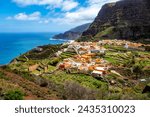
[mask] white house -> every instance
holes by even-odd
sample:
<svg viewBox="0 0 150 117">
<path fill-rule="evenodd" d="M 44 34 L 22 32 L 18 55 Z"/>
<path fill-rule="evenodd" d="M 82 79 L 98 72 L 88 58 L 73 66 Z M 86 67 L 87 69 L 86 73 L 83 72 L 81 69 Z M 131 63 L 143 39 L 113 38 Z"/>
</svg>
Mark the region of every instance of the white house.
<svg viewBox="0 0 150 117">
<path fill-rule="evenodd" d="M 107 69 L 104 67 L 96 67 L 95 69 L 99 71 L 105 71 Z"/>
<path fill-rule="evenodd" d="M 128 49 L 129 47 L 127 42 L 124 47 L 124 48 Z"/>
<path fill-rule="evenodd" d="M 69 43 L 70 44 L 74 43 L 76 41 L 74 40 L 70 40 Z"/>
<path fill-rule="evenodd" d="M 94 77 L 102 77 L 103 75 L 103 73 L 104 72 L 95 70 L 90 74 Z"/>
</svg>

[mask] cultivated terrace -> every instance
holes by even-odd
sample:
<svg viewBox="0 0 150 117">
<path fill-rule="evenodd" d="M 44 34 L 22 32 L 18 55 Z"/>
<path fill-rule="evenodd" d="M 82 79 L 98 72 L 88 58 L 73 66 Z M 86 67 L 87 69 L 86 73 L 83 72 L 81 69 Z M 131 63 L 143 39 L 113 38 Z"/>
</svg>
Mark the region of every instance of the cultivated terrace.
<svg viewBox="0 0 150 117">
<path fill-rule="evenodd" d="M 12 84 L 13 87 L 18 87 L 18 89 L 25 93 L 25 99 L 35 98 L 40 99 L 150 99 L 150 53 L 149 51 L 150 45 L 146 44 L 138 43 L 122 40 L 101 40 L 97 42 L 78 42 L 72 41 L 65 43 L 61 45 L 49 45 L 38 47 L 26 53 L 15 59 L 8 65 L 0 69 L 0 75 L 1 79 L 4 83 L 6 79 L 3 74 L 11 73 L 15 74 L 37 85 L 36 87 L 41 87 L 38 89 L 34 87 L 34 91 L 30 84 L 31 91 L 28 91 L 21 84 L 17 85 Z M 42 93 L 38 98 L 37 94 L 38 90 L 44 91 L 46 96 L 42 96 Z M 5 90 L 3 85 L 2 92 Z M 7 80 L 9 83 L 9 77 Z M 36 92 L 33 95 L 32 92 Z M 29 95 L 30 92 L 32 95 Z"/>
</svg>

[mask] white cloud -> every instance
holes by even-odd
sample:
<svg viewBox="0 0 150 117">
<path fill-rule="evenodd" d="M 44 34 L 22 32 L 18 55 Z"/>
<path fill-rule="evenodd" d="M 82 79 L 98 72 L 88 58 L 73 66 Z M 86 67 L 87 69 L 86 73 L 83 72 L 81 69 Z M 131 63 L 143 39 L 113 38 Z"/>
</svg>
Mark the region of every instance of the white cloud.
<svg viewBox="0 0 150 117">
<path fill-rule="evenodd" d="M 64 11 L 69 11 L 77 7 L 78 6 L 78 2 L 77 2 L 73 0 L 13 0 L 13 2 L 17 3 L 17 4 L 22 6 L 37 5 L 46 5 L 48 9 L 49 8 L 52 8 L 50 9 L 55 8 L 53 9 L 58 8 L 59 8 L 63 10 Z"/>
<path fill-rule="evenodd" d="M 80 24 L 92 22 L 95 18 L 103 5 L 106 3 L 115 2 L 120 0 L 88 0 L 87 3 L 88 3 L 87 7 L 81 7 L 78 9 L 72 12 L 67 12 L 65 13 L 63 18 L 58 18 L 54 19 L 54 22 L 66 23 L 71 24 L 78 24 L 76 25 Z"/>
<path fill-rule="evenodd" d="M 72 9 L 77 7 L 78 6 L 78 2 L 74 2 L 73 0 L 65 0 L 62 4 L 62 10 L 65 11 L 70 11 Z"/>
<path fill-rule="evenodd" d="M 58 4 L 62 2 L 62 0 L 14 0 L 12 1 L 18 4 L 23 6 L 36 5 L 50 5 L 50 4 L 54 5 Z"/>
<path fill-rule="evenodd" d="M 35 13 L 27 15 L 28 14 L 23 13 L 17 14 L 14 18 L 18 20 L 38 20 L 39 24 L 40 23 L 45 24 L 52 22 L 61 24 L 78 25 L 91 22 L 94 20 L 101 8 L 105 3 L 107 3 L 119 1 L 120 0 L 85 0 L 85 2 L 86 6 L 84 7 L 80 6 L 79 3 L 74 0 L 13 0 L 13 1 L 22 6 L 37 5 L 46 5 L 47 10 L 48 9 L 52 9 L 59 8 L 63 11 L 65 11 L 66 12 L 61 12 L 59 13 L 61 14 L 54 18 L 53 17 L 45 18 L 40 18 L 40 13 Z M 73 9 L 76 8 L 75 10 L 71 11 L 69 11 Z M 41 19 L 39 20 L 37 19 Z"/>
<path fill-rule="evenodd" d="M 12 17 L 10 17 L 10 16 L 5 19 L 9 20 L 12 19 L 24 21 L 32 21 L 39 20 L 41 15 L 41 13 L 39 12 L 35 12 L 31 14 L 21 13 L 19 13 L 16 15 Z"/>
<path fill-rule="evenodd" d="M 49 19 L 43 19 L 45 20 L 41 20 L 37 23 L 44 24 L 48 24 L 50 22 Z"/>
<path fill-rule="evenodd" d="M 95 4 L 99 4 L 104 5 L 102 4 L 109 3 L 118 1 L 120 0 L 88 0 L 88 2 L 90 5 Z"/>
<path fill-rule="evenodd" d="M 62 20 L 64 20 L 64 22 L 69 23 L 85 23 L 92 22 L 95 17 L 96 17 L 98 10 L 99 12 L 99 7 L 98 9 L 92 6 L 91 6 L 87 8 L 81 8 L 74 12 L 69 12 L 65 13 L 65 14 Z"/>
</svg>

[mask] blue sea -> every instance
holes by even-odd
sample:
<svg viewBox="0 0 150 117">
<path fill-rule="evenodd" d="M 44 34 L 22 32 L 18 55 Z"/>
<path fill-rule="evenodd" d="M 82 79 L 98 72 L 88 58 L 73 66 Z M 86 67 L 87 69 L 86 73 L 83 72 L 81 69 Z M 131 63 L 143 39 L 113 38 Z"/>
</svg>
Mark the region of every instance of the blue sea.
<svg viewBox="0 0 150 117">
<path fill-rule="evenodd" d="M 53 36 L 57 33 L 0 33 L 0 65 L 8 64 L 11 60 L 15 58 L 21 54 L 22 54 L 38 46 L 46 45 L 47 44 L 58 44 L 63 43 L 67 40 L 60 40 L 62 39 L 58 40 L 52 39 L 52 35 Z"/>
</svg>

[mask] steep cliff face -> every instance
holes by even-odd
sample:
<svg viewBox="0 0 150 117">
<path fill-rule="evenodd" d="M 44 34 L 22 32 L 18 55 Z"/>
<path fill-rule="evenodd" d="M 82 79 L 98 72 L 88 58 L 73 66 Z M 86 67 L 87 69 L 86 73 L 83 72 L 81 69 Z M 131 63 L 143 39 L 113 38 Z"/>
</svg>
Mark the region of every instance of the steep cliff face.
<svg viewBox="0 0 150 117">
<path fill-rule="evenodd" d="M 88 29 L 90 25 L 90 23 L 86 23 L 88 24 L 84 24 L 74 28 L 70 30 L 60 34 L 54 36 L 53 38 L 56 39 L 69 39 L 73 40 L 76 39 L 80 37 L 84 31 Z"/>
<path fill-rule="evenodd" d="M 82 36 L 85 36 L 90 35 L 94 37 L 101 38 L 109 38 L 128 39 L 133 39 L 146 38 L 150 38 L 150 0 L 121 0 L 121 1 L 114 3 L 105 4 L 100 11 L 94 22 L 91 25 L 87 31 L 83 32 Z"/>
<path fill-rule="evenodd" d="M 79 38 L 81 35 L 81 33 L 77 32 L 67 31 L 67 32 L 56 35 L 52 38 L 57 39 L 64 39 L 73 40 Z"/>
</svg>

